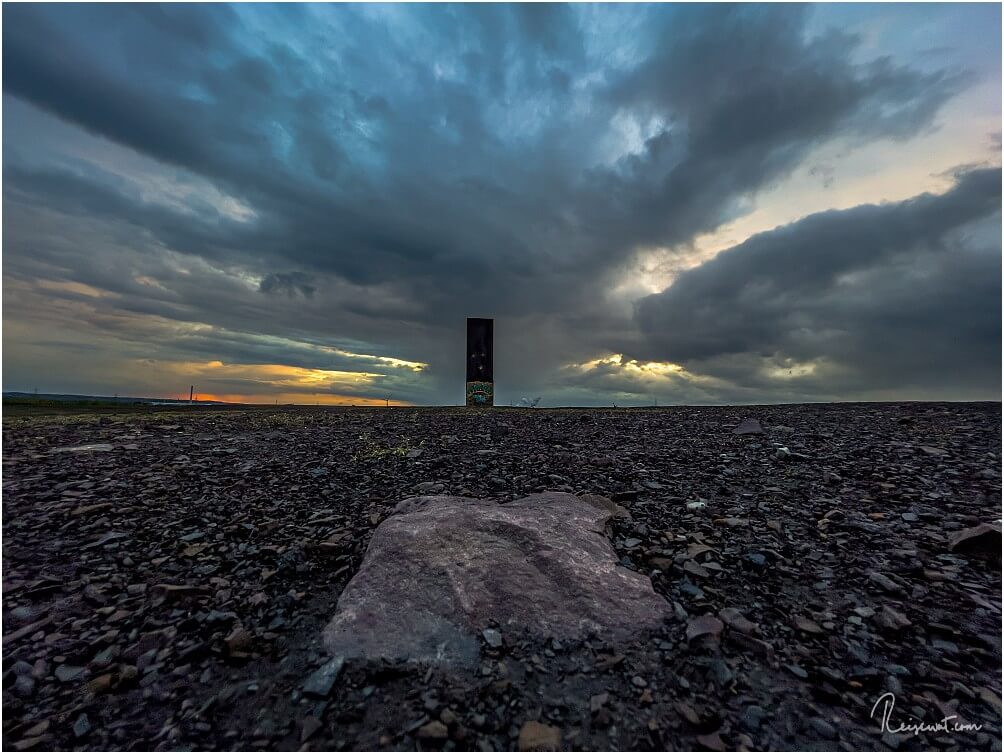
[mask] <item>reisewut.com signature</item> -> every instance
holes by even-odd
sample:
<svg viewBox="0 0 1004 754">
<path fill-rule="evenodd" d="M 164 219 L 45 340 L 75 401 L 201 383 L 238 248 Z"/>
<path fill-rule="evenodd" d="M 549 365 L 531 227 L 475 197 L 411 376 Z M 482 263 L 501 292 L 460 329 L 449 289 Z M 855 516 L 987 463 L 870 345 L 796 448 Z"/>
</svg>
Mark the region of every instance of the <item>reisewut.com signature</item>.
<svg viewBox="0 0 1004 754">
<path fill-rule="evenodd" d="M 872 709 L 870 717 L 875 720 L 876 712 L 881 712 L 879 722 L 882 733 L 911 733 L 915 735 L 924 732 L 936 733 L 941 732 L 976 732 L 982 729 L 982 724 L 958 722 L 958 715 L 947 715 L 937 722 L 929 723 L 921 721 L 895 724 L 891 720 L 896 700 L 895 695 L 891 692 L 886 692 L 879 697 Z"/>
</svg>

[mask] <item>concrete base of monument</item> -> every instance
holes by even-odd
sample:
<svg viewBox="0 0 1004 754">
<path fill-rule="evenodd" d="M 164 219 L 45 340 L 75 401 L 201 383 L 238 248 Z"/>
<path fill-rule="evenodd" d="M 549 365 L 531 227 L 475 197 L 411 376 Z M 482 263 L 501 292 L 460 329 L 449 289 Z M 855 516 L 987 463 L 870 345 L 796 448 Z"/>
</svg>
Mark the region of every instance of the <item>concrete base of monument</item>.
<svg viewBox="0 0 1004 754">
<path fill-rule="evenodd" d="M 511 641 L 526 637 L 575 641 L 595 637 L 603 641 L 625 640 L 659 627 L 670 612 L 668 603 L 654 591 L 648 577 L 622 567 L 604 531 L 617 507 L 604 498 L 544 492 L 507 503 L 441 496 L 408 498 L 376 529 L 359 571 L 343 591 L 323 638 L 327 649 L 335 656 L 473 666 L 478 662 L 481 642 Z"/>
</svg>

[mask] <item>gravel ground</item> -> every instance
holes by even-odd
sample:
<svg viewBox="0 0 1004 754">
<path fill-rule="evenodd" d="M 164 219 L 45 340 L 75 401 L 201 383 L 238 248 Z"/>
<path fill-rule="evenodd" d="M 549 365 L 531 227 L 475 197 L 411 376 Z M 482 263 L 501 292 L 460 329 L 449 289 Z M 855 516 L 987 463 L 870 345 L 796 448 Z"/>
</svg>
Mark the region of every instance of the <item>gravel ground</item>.
<svg viewBox="0 0 1004 754">
<path fill-rule="evenodd" d="M 1001 749 L 1001 616 L 1000 533 L 962 531 L 1001 520 L 1001 406 L 997 404 L 866 404 L 614 410 L 272 409 L 7 418 L 3 435 L 3 749 L 482 749 Z M 606 495 L 630 512 L 614 524 L 613 543 L 625 566 L 648 574 L 675 614 L 662 629 L 625 645 L 505 636 L 499 648 L 485 644 L 478 670 L 462 673 L 396 664 L 347 662 L 337 676 L 319 645 L 320 633 L 381 519 L 405 496 L 437 492 L 508 500 L 545 489 Z M 921 732 L 882 732 L 880 717 L 892 699 L 887 729 L 924 722 Z M 758 419 L 764 433 L 734 434 L 744 419 Z"/>
</svg>

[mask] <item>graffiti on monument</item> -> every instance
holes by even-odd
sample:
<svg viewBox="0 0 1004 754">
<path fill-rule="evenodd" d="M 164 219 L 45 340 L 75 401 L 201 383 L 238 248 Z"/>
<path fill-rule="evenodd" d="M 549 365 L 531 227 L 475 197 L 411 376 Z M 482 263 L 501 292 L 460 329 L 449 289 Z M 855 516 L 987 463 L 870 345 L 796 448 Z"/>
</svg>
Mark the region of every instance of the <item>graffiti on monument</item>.
<svg viewBox="0 0 1004 754">
<path fill-rule="evenodd" d="M 467 405 L 478 405 L 489 406 L 493 405 L 493 383 L 480 381 L 466 382 L 466 401 Z"/>
</svg>

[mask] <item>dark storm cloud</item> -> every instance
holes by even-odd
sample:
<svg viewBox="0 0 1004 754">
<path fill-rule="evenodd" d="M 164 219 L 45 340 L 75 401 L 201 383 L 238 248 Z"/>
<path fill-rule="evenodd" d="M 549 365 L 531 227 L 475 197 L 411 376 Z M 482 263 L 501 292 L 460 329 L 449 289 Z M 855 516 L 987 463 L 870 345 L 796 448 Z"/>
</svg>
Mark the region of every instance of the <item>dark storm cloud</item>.
<svg viewBox="0 0 1004 754">
<path fill-rule="evenodd" d="M 333 69 L 358 61 L 351 88 L 281 45 L 249 57 L 238 45 L 236 33 L 209 15 L 197 43 L 210 46 L 201 69 L 188 63 L 173 77 L 171 60 L 191 58 L 193 11 L 171 6 L 152 15 L 178 19 L 147 41 L 154 53 L 143 58 L 150 83 L 116 69 L 121 56 L 89 47 L 87 37 L 68 38 L 67 21 L 41 8 L 12 8 L 4 49 L 6 90 L 117 142 L 221 182 L 261 212 L 257 238 L 205 239 L 201 253 L 250 251 L 296 260 L 361 283 L 391 277 L 431 279 L 465 286 L 491 276 L 494 306 L 516 299 L 528 276 L 562 277 L 570 267 L 615 265 L 638 243 L 674 243 L 714 227 L 733 210 L 734 202 L 792 167 L 813 142 L 836 135 L 847 123 L 897 135 L 919 129 L 959 83 L 944 73 L 922 75 L 884 61 L 857 67 L 846 60 L 852 46 L 846 38 L 810 44 L 801 39 L 801 14 L 768 10 L 682 9 L 678 14 L 654 13 L 653 56 L 596 92 L 587 120 L 602 121 L 620 107 L 671 119 L 636 157 L 577 176 L 572 154 L 549 157 L 532 142 L 551 146 L 576 124 L 560 114 L 564 93 L 539 89 L 541 71 L 582 62 L 578 28 L 568 6 L 453 9 L 449 15 L 416 14 L 425 33 L 449 40 L 472 33 L 471 51 L 458 60 L 460 82 L 437 80 L 432 61 L 398 49 L 405 82 L 419 87 L 420 97 L 370 79 L 378 65 L 352 46 Z M 527 96 L 547 115 L 528 144 L 513 143 L 488 121 L 490 108 Z M 360 119 L 370 127 L 377 166 L 348 162 L 353 143 L 346 125 Z M 150 26 L 150 13 L 128 18 L 123 37 Z M 43 34 L 55 40 L 60 55 L 38 55 L 37 39 Z M 352 24 L 386 42 L 383 31 L 358 18 Z M 89 25 L 104 27 L 115 10 L 103 7 Z M 275 136 L 289 137 L 291 153 L 283 159 Z"/>
<path fill-rule="evenodd" d="M 943 70 L 927 73 L 896 65 L 885 57 L 866 64 L 852 63 L 856 39 L 834 32 L 823 38 L 807 39 L 802 32 L 805 9 L 784 8 L 781 12 L 734 5 L 714 12 L 692 6 L 681 10 L 666 38 L 658 40 L 648 59 L 613 85 L 607 95 L 618 105 L 663 118 L 668 126 L 648 139 L 642 152 L 625 160 L 617 174 L 602 174 L 594 216 L 609 217 L 617 235 L 650 244 L 682 243 L 734 216 L 737 203 L 794 169 L 814 145 L 838 135 L 844 139 L 905 138 L 928 126 L 939 107 L 965 84 L 967 75 Z M 612 210 L 631 226 L 623 230 Z"/>
<path fill-rule="evenodd" d="M 955 187 L 943 195 L 922 195 L 903 202 L 824 212 L 751 238 L 702 265 L 681 274 L 669 289 L 639 301 L 636 315 L 649 347 L 642 356 L 687 364 L 713 364 L 716 358 L 728 357 L 713 371 L 740 384 L 758 380 L 756 363 L 736 361 L 737 356 L 767 357 L 780 366 L 824 359 L 840 366 L 844 374 L 828 376 L 856 389 L 937 383 L 953 376 L 958 383 L 990 388 L 1000 377 L 1000 243 L 1001 169 L 984 169 L 961 174 Z"/>
<path fill-rule="evenodd" d="M 311 298 L 317 289 L 311 283 L 312 278 L 308 275 L 293 272 L 295 273 L 271 273 L 263 278 L 259 284 L 259 290 L 265 293 L 283 293 L 292 298 L 298 294 L 306 298 Z"/>
<path fill-rule="evenodd" d="M 970 80 L 961 72 L 877 58 L 861 62 L 855 37 L 839 34 L 809 38 L 804 8 L 689 6 L 630 7 L 637 28 L 625 32 L 609 19 L 624 10 L 538 4 L 462 6 L 4 6 L 4 93 L 152 161 L 162 170 L 200 178 L 240 206 L 240 213 L 191 190 L 180 207 L 139 197 L 115 172 L 31 151 L 27 134 L 5 139 L 4 202 L 26 218 L 34 206 L 61 217 L 87 252 L 40 236 L 16 217 L 4 243 L 9 274 L 28 278 L 41 263 L 117 296 L 104 304 L 125 311 L 303 340 L 354 339 L 431 364 L 429 400 L 444 400 L 452 377 L 453 333 L 468 313 L 492 314 L 517 323 L 521 351 L 537 356 L 518 378 L 530 381 L 557 363 L 599 351 L 644 350 L 650 334 L 606 303 L 605 292 L 641 246 L 681 247 L 749 209 L 752 198 L 790 173 L 820 144 L 907 138 L 930 127 L 940 108 Z M 249 278 L 244 287 L 207 273 L 201 283 L 155 260 L 165 249 Z M 135 239 L 113 264 L 101 263 L 108 234 Z M 121 273 L 125 265 L 160 282 L 160 289 L 144 289 Z M 623 137 L 616 124 L 628 123 L 639 133 Z"/>
</svg>

